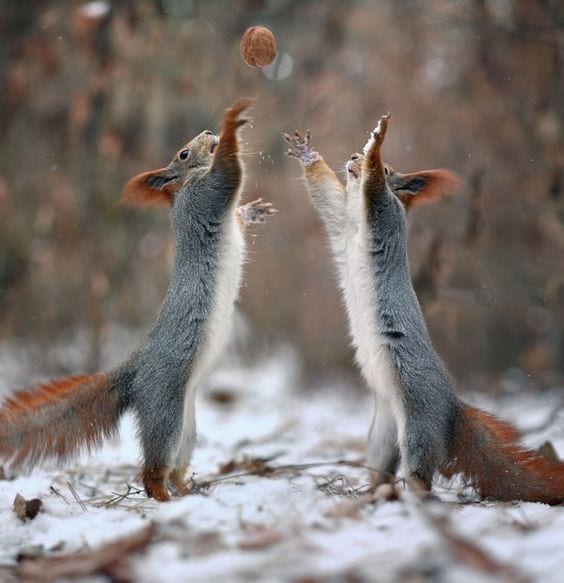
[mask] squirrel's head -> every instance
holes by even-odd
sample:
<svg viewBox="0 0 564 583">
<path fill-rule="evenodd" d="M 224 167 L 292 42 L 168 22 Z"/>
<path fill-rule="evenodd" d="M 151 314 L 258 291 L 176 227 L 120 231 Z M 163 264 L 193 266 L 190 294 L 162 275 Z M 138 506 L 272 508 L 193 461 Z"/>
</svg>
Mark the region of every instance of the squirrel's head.
<svg viewBox="0 0 564 583">
<path fill-rule="evenodd" d="M 445 169 L 437 169 L 404 174 L 399 173 L 388 164 L 384 164 L 384 170 L 388 186 L 408 211 L 412 206 L 437 200 L 448 194 L 453 194 L 459 190 L 463 183 L 461 179 L 453 172 Z M 360 184 L 364 154 L 354 153 L 346 164 L 347 176 L 347 185 Z"/>
<path fill-rule="evenodd" d="M 154 206 L 167 203 L 171 205 L 176 195 L 188 179 L 193 175 L 211 167 L 215 150 L 219 142 L 219 138 L 209 130 L 205 130 L 180 149 L 171 161 L 168 166 L 156 170 L 143 173 L 130 180 L 125 186 L 122 192 L 122 200 L 127 204 L 138 206 Z"/>
<path fill-rule="evenodd" d="M 347 162 L 346 165 L 347 185 L 355 182 L 359 182 L 361 174 L 363 158 L 363 154 L 357 153 L 353 153 L 350 158 Z"/>
</svg>

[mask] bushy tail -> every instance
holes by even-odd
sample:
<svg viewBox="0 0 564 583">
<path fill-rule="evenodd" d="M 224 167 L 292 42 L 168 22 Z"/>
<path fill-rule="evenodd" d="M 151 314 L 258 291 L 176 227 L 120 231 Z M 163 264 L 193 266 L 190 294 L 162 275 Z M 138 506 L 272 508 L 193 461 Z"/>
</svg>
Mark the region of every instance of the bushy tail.
<svg viewBox="0 0 564 583">
<path fill-rule="evenodd" d="M 108 374 L 101 374 L 73 376 L 41 385 L 31 389 L 18 392 L 8 398 L 0 407 L 0 458 L 6 460 L 11 467 L 32 466 L 46 459 L 52 458 L 62 461 L 83 449 L 91 449 L 113 434 L 123 409 L 118 392 L 113 388 Z"/>
<path fill-rule="evenodd" d="M 481 410 L 462 403 L 454 434 L 454 438 L 449 446 L 448 463 L 440 471 L 446 475 L 462 474 L 469 485 L 475 488 L 481 496 L 503 501 L 517 500 L 558 504 L 564 502 L 564 463 L 552 460 L 534 451 L 526 449 L 520 445 L 520 433 L 511 425 Z"/>
</svg>

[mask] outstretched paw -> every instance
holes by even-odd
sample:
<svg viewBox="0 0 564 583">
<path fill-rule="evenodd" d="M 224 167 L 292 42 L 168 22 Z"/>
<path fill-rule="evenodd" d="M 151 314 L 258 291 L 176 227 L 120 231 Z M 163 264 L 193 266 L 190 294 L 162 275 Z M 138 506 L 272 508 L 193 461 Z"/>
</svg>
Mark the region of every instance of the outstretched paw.
<svg viewBox="0 0 564 583">
<path fill-rule="evenodd" d="M 292 136 L 286 133 L 282 133 L 283 138 L 290 147 L 286 153 L 289 156 L 298 159 L 303 165 L 308 166 L 321 159 L 320 155 L 313 147 L 311 143 L 311 135 L 310 130 L 306 131 L 305 137 L 302 137 L 300 133 L 296 130 Z"/>
<path fill-rule="evenodd" d="M 267 217 L 276 214 L 278 211 L 274 209 L 271 203 L 263 202 L 263 198 L 259 198 L 253 201 L 239 207 L 237 210 L 242 221 L 247 226 L 253 224 L 265 223 Z"/>
<path fill-rule="evenodd" d="M 388 113 L 380 118 L 376 127 L 372 132 L 365 146 L 363 151 L 365 155 L 369 154 L 369 153 L 374 151 L 375 149 L 379 149 L 383 142 L 385 137 L 388 125 L 388 122 L 390 118 L 390 114 Z"/>
</svg>

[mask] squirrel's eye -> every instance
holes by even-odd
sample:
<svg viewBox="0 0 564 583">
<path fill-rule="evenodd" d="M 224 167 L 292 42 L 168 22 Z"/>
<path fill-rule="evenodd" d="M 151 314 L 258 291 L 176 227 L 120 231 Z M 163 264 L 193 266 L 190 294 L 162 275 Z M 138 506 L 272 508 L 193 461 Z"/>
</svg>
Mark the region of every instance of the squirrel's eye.
<svg viewBox="0 0 564 583">
<path fill-rule="evenodd" d="M 180 151 L 178 155 L 179 160 L 184 161 L 189 157 L 190 151 L 189 149 L 185 149 L 181 151 Z"/>
<path fill-rule="evenodd" d="M 388 176 L 390 173 L 389 168 L 386 166 L 384 166 L 384 171 L 386 176 Z"/>
</svg>

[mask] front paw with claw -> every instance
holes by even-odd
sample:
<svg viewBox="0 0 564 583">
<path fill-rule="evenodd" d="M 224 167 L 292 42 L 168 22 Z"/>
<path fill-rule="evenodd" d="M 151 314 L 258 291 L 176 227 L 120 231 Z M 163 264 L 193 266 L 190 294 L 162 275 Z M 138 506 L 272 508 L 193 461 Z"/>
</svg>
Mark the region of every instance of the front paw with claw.
<svg viewBox="0 0 564 583">
<path fill-rule="evenodd" d="M 380 118 L 376 127 L 372 132 L 363 150 L 364 154 L 366 155 L 380 148 L 384 140 L 388 126 L 388 122 L 390 118 L 390 114 L 388 113 Z"/>
<path fill-rule="evenodd" d="M 237 209 L 242 222 L 247 226 L 253 224 L 265 223 L 267 217 L 271 216 L 279 212 L 275 209 L 274 209 L 271 203 L 264 202 L 262 198 L 260 198 L 241 206 Z"/>
<path fill-rule="evenodd" d="M 288 156 L 296 158 L 305 166 L 309 166 L 317 161 L 321 160 L 321 156 L 313 147 L 311 143 L 311 135 L 309 129 L 303 138 L 298 131 L 295 131 L 293 137 L 286 133 L 282 134 L 283 138 L 290 147 L 286 153 Z"/>
<path fill-rule="evenodd" d="M 236 101 L 225 113 L 223 123 L 223 132 L 227 134 L 234 133 L 239 128 L 249 122 L 249 119 L 244 117 L 240 117 L 242 113 L 246 111 L 252 105 L 252 99 L 247 98 L 243 98 Z"/>
</svg>

